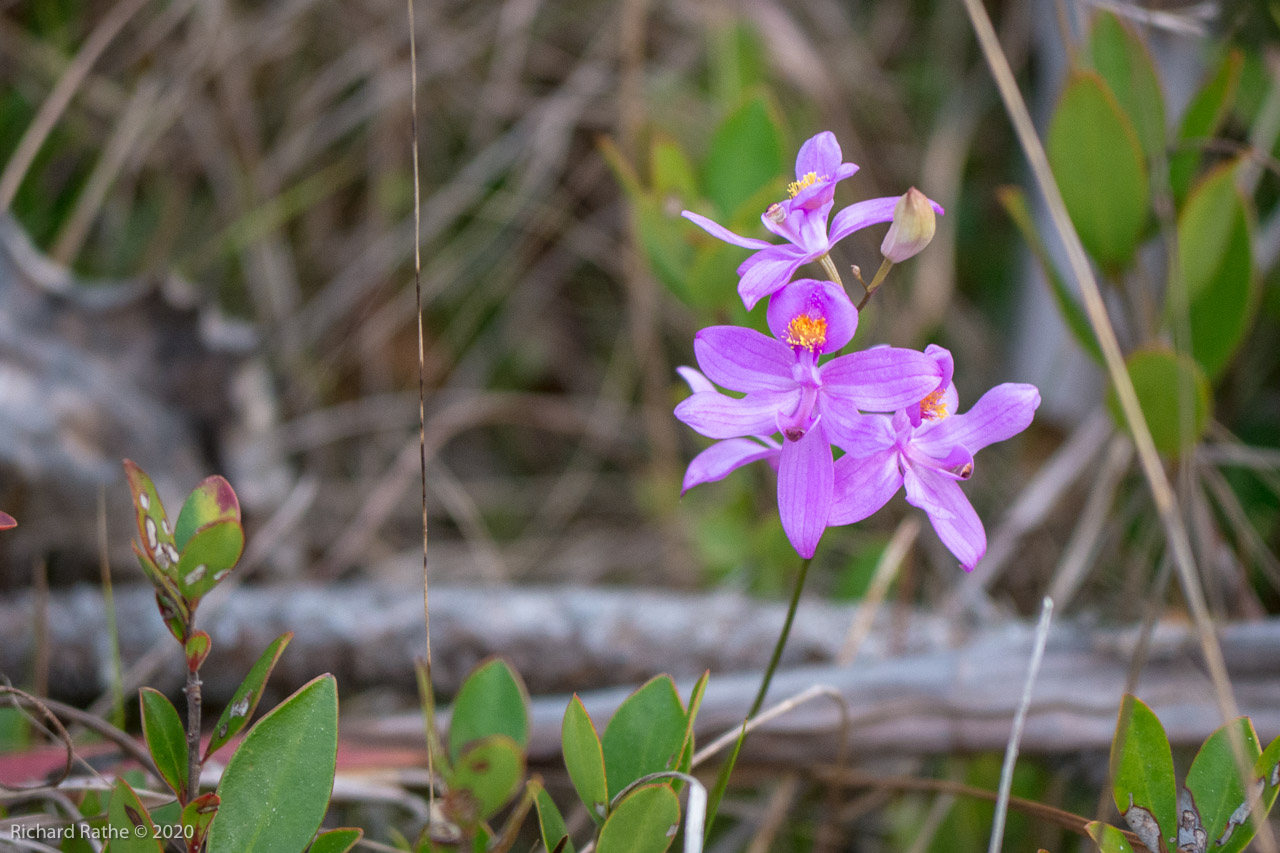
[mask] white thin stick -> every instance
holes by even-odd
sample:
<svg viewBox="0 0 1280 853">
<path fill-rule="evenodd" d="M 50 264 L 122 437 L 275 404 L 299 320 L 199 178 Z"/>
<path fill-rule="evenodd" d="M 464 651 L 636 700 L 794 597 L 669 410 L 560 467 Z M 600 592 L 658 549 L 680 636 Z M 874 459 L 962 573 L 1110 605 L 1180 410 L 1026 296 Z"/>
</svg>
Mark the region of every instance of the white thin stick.
<svg viewBox="0 0 1280 853">
<path fill-rule="evenodd" d="M 1043 599 L 1041 613 L 1035 635 L 1032 653 L 1022 695 L 1014 718 L 1013 725 L 1006 748 L 996 803 L 994 821 L 989 846 L 989 853 L 999 853 L 1002 843 L 1014 770 L 1026 717 L 1031 701 L 1033 687 L 1042 661 L 1050 626 L 1053 608 L 1053 600 L 1047 596 Z"/>
<path fill-rule="evenodd" d="M 849 712 L 846 700 L 834 687 L 818 684 L 810 687 L 798 694 L 766 709 L 750 719 L 746 725 L 746 733 L 750 733 L 762 725 L 780 716 L 817 697 L 826 696 L 836 702 L 840 708 L 843 729 L 847 729 Z M 698 751 L 692 758 L 691 766 L 696 767 L 715 754 L 736 741 L 743 726 L 735 725 L 710 744 Z"/>
</svg>

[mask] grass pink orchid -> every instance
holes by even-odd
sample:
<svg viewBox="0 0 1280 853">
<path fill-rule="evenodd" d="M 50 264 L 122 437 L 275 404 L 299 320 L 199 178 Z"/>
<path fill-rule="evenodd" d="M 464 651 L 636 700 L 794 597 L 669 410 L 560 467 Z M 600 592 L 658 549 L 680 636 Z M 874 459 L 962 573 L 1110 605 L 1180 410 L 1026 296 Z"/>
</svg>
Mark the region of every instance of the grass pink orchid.
<svg viewBox="0 0 1280 853">
<path fill-rule="evenodd" d="M 778 455 L 778 499 L 783 528 L 800 556 L 811 557 L 827 524 L 834 497 L 834 465 L 828 428 L 838 434 L 849 432 L 865 411 L 888 412 L 917 402 L 940 383 L 942 369 L 934 359 L 915 351 L 883 347 L 836 357 L 820 365 L 820 357 L 843 347 L 854 337 L 858 313 L 841 287 L 829 281 L 800 280 L 771 298 L 766 318 L 773 337 L 745 328 L 718 325 L 704 329 L 695 337 L 695 356 L 707 380 L 745 397 L 735 397 L 695 384 L 695 392 L 675 408 L 676 417 L 706 437 L 731 440 L 782 432 L 783 440 Z M 722 449 L 686 477 L 686 481 L 704 482 L 756 458 L 767 458 L 772 454 L 735 444 Z"/>
<path fill-rule="evenodd" d="M 953 363 L 950 352 L 933 344 L 925 352 L 939 367 L 943 380 L 922 399 L 890 416 L 868 416 L 850 423 L 838 423 L 837 441 L 847 452 L 836 464 L 834 500 L 828 523 L 833 526 L 857 522 L 876 512 L 905 485 L 907 502 L 925 511 L 939 537 L 967 571 L 973 569 L 986 552 L 986 537 L 982 522 L 958 484 L 973 475 L 973 455 L 988 445 L 1012 437 L 1028 427 L 1040 402 L 1039 391 L 1030 384 L 1006 383 L 989 390 L 968 412 L 957 414 L 958 398 L 952 383 Z"/>
<path fill-rule="evenodd" d="M 782 446 L 772 437 L 760 435 L 748 437 L 730 438 L 716 442 L 695 456 L 687 468 L 682 484 L 682 494 L 696 485 L 722 480 L 738 468 L 755 461 L 766 460 L 777 471 Z M 682 366 L 676 370 L 689 385 L 693 393 L 716 392 L 715 386 L 702 374 L 693 368 Z"/>
<path fill-rule="evenodd" d="M 798 153 L 795 172 L 797 179 L 788 186 L 789 198 L 770 206 L 761 217 L 764 227 L 788 242 L 779 244 L 739 235 L 704 216 L 685 210 L 682 215 L 720 240 L 756 251 L 738 267 L 739 293 L 749 311 L 759 300 L 785 287 L 803 264 L 817 260 L 828 254 L 833 245 L 851 233 L 871 225 L 892 221 L 899 197 L 876 198 L 851 205 L 839 211 L 828 225 L 836 183 L 857 173 L 856 164 L 842 162 L 842 153 L 834 134 L 828 131 L 820 133 L 806 141 Z M 929 201 L 938 214 L 944 213 L 940 205 Z"/>
</svg>

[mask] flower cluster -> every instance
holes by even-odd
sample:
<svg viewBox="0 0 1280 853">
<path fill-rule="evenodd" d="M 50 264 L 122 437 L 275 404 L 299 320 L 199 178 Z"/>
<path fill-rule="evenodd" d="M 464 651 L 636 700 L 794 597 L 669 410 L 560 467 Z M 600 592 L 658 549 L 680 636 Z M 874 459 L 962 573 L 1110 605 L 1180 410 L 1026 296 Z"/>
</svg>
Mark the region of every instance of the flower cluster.
<svg viewBox="0 0 1280 853">
<path fill-rule="evenodd" d="M 693 459 L 686 472 L 683 488 L 721 479 L 739 467 L 757 460 L 768 460 L 778 471 L 778 504 L 784 531 L 801 557 L 811 558 L 826 527 L 857 522 L 874 513 L 905 485 L 907 501 L 926 512 L 939 536 L 966 569 L 972 569 L 986 552 L 983 526 L 957 483 L 973 475 L 973 454 L 987 445 L 1013 436 L 1028 426 L 1039 403 L 1039 392 L 1031 385 L 1004 384 L 986 393 L 970 411 L 958 415 L 951 353 L 933 344 L 923 352 L 885 346 L 834 356 L 854 338 L 859 313 L 839 283 L 793 277 L 802 264 L 823 259 L 838 239 L 878 221 L 892 223 L 881 250 L 889 265 L 921 251 L 933 236 L 934 214 L 943 210 L 914 189 L 901 197 L 875 199 L 845 207 L 827 227 L 836 183 L 854 174 L 858 167 L 844 162 L 833 134 L 821 133 L 801 147 L 789 199 L 770 206 L 762 218 L 766 228 L 789 242 L 779 245 L 740 236 L 688 210 L 683 214 L 719 239 L 757 251 L 739 267 L 739 292 L 749 309 L 766 295 L 769 336 L 741 326 L 713 326 L 698 332 L 693 349 L 701 372 L 686 367 L 679 370 L 694 392 L 674 409 L 677 418 L 716 442 Z"/>
</svg>

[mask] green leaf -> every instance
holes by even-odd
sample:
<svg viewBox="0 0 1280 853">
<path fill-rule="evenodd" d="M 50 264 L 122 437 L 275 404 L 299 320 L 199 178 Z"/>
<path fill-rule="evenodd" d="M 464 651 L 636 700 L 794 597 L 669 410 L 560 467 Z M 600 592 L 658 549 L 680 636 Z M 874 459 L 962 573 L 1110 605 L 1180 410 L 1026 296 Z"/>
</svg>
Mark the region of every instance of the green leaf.
<svg viewBox="0 0 1280 853">
<path fill-rule="evenodd" d="M 1095 842 L 1102 853 L 1133 853 L 1133 848 L 1121 831 L 1111 825 L 1096 821 L 1090 821 L 1085 828 L 1089 835 Z M 1157 847 L 1153 853 L 1160 853 Z"/>
<path fill-rule="evenodd" d="M 1094 73 L 1074 71 L 1056 107 L 1047 136 L 1047 154 L 1068 211 L 1086 248 L 1104 268 L 1114 272 L 1125 266 L 1132 257 L 1148 217 L 1149 183 L 1142 149 L 1133 126 L 1102 79 Z"/>
<path fill-rule="evenodd" d="M 111 838 L 108 849 L 110 853 L 160 853 L 162 846 L 157 837 L 155 825 L 148 811 L 129 784 L 122 779 L 117 779 L 108 806 L 107 823 L 111 830 Z"/>
<path fill-rule="evenodd" d="M 312 680 L 261 719 L 251 730 L 229 760 L 217 790 L 222 802 L 209 833 L 208 853 L 291 853 L 304 850 L 319 826 L 328 807 L 336 765 L 338 704 L 336 680 L 328 673 Z"/>
<path fill-rule="evenodd" d="M 535 800 L 535 805 L 538 815 L 541 836 L 546 852 L 555 851 L 562 839 L 566 842 L 561 853 L 575 853 L 575 848 L 572 841 L 569 837 L 565 822 L 559 810 L 550 796 L 540 785 Z"/>
<path fill-rule="evenodd" d="M 677 795 L 667 784 L 654 784 L 638 787 L 619 803 L 601 828 L 597 846 L 598 853 L 664 853 L 670 845 L 678 829 L 680 818 L 680 809 Z"/>
<path fill-rule="evenodd" d="M 736 17 L 728 16 L 725 24 L 712 28 L 710 34 L 710 67 L 712 75 L 712 89 L 714 102 L 725 104 L 739 102 L 745 91 L 763 82 L 771 66 L 760 38 L 753 28 Z"/>
<path fill-rule="evenodd" d="M 185 731 L 178 712 L 164 695 L 152 688 L 143 688 L 139 691 L 143 732 L 150 753 L 161 775 L 180 800 L 185 801 L 187 797 L 188 763 L 188 753 Z"/>
<path fill-rule="evenodd" d="M 123 462 L 134 505 L 141 549 L 151 564 L 170 578 L 174 577 L 173 567 L 178 563 L 179 555 L 162 502 L 151 479 L 137 464 L 127 459 Z"/>
<path fill-rule="evenodd" d="M 1099 364 L 1104 363 L 1101 351 L 1085 311 L 1068 289 L 1035 226 L 1028 207 L 1025 194 L 1021 189 L 1013 186 L 1003 186 L 996 191 L 997 198 L 1015 224 L 1041 268 L 1064 322 L 1082 348 Z"/>
<path fill-rule="evenodd" d="M 318 834 L 309 849 L 309 853 L 348 853 L 363 837 L 363 830 L 359 828 L 350 828 L 344 827 L 330 830 Z"/>
<path fill-rule="evenodd" d="M 676 769 L 684 773 L 690 773 L 692 760 L 696 745 L 694 728 L 697 714 L 705 693 L 711 670 L 706 670 L 695 683 L 691 691 L 682 745 Z M 682 780 L 673 780 L 673 787 L 679 792 Z"/>
<path fill-rule="evenodd" d="M 668 213 L 659 199 L 643 196 L 633 202 L 632 211 L 637 242 L 643 249 L 650 266 L 658 277 L 677 298 L 686 303 L 690 301 L 687 279 L 688 270 L 694 258 L 694 249 L 687 240 L 688 221 Z"/>
<path fill-rule="evenodd" d="M 633 693 L 619 706 L 607 726 L 602 739 L 602 748 L 610 798 L 614 797 L 629 784 L 647 774 L 675 769 L 680 756 L 686 725 L 686 713 L 670 676 L 656 676 Z"/>
<path fill-rule="evenodd" d="M 447 780 L 451 792 L 467 791 L 475 808 L 474 814 L 481 821 L 487 820 L 509 801 L 519 788 L 525 770 L 525 756 L 522 747 L 506 735 L 492 735 L 468 744 L 456 761 Z"/>
<path fill-rule="evenodd" d="M 601 745 L 593 724 L 579 697 L 575 693 L 566 710 L 562 725 L 562 751 L 569 776 L 582 802 L 597 823 L 602 822 L 608 814 L 609 792 L 606 780 L 605 763 Z"/>
<path fill-rule="evenodd" d="M 1163 726 L 1148 706 L 1129 693 L 1122 702 L 1111 750 L 1110 767 L 1115 805 L 1141 842 L 1153 852 L 1161 849 L 1160 838 L 1174 838 L 1177 822 L 1177 794 L 1171 750 Z"/>
<path fill-rule="evenodd" d="M 1164 99 L 1155 66 L 1145 44 L 1111 11 L 1101 11 L 1094 20 L 1089 46 L 1093 65 L 1106 81 L 1120 106 L 1132 123 L 1144 152 L 1150 157 L 1164 151 L 1166 136 Z"/>
<path fill-rule="evenodd" d="M 1192 191 L 1178 218 L 1178 248 L 1191 330 L 1191 352 L 1210 377 L 1218 376 L 1226 367 L 1242 341 L 1252 321 L 1259 293 L 1252 261 L 1251 219 L 1244 196 L 1235 185 L 1233 164 L 1225 164 L 1210 172 Z M 1171 298 L 1171 311 L 1176 309 Z"/>
<path fill-rule="evenodd" d="M 179 551 L 183 550 L 192 536 L 199 529 L 220 521 L 240 521 L 241 514 L 237 496 L 228 482 L 220 476 L 211 476 L 203 481 L 190 493 L 180 511 L 174 530 L 175 544 Z"/>
<path fill-rule="evenodd" d="M 708 196 L 722 216 L 730 215 L 744 201 L 770 182 L 777 180 L 784 170 L 782 138 L 775 119 L 776 111 L 763 95 L 749 99 L 726 117 L 713 134 L 704 171 L 705 185 Z"/>
<path fill-rule="evenodd" d="M 454 701 L 450 718 L 449 743 L 450 756 L 456 760 L 467 744 L 494 734 L 506 735 L 522 748 L 528 745 L 528 694 L 521 680 L 505 661 L 495 658 L 482 663 L 467 677 Z"/>
<path fill-rule="evenodd" d="M 1193 799 L 1203 827 L 1207 834 L 1211 849 L 1220 843 L 1230 843 L 1231 837 L 1241 832 L 1240 825 L 1247 820 L 1248 810 L 1245 804 L 1245 792 L 1235 760 L 1231 743 L 1232 729 L 1244 748 L 1249 767 L 1253 768 L 1262 753 L 1254 727 L 1248 718 L 1241 717 L 1222 727 L 1209 736 L 1199 750 L 1186 776 L 1185 787 Z M 1231 833 L 1226 832 L 1231 823 Z"/>
<path fill-rule="evenodd" d="M 211 639 L 207 632 L 201 631 L 196 631 L 187 639 L 184 650 L 188 668 L 193 671 L 199 670 L 206 658 L 211 648 Z"/>
<path fill-rule="evenodd" d="M 1207 426 L 1211 408 L 1210 386 L 1200 367 L 1194 360 L 1166 349 L 1154 347 L 1133 352 L 1127 360 L 1127 369 L 1135 390 L 1141 410 L 1149 426 L 1156 449 L 1167 456 L 1176 457 L 1199 441 Z M 1127 424 L 1113 387 L 1108 396 L 1108 406 L 1116 423 L 1122 427 Z M 1187 431 L 1182 430 L 1181 396 L 1190 394 Z"/>
<path fill-rule="evenodd" d="M 180 819 L 183 827 L 189 829 L 189 833 L 183 836 L 194 841 L 197 850 L 207 834 L 210 826 L 220 804 L 220 800 L 216 793 L 210 792 L 195 798 L 183 808 Z"/>
<path fill-rule="evenodd" d="M 286 632 L 275 639 L 260 656 L 235 692 L 219 719 L 204 754 L 206 760 L 242 730 L 252 716 L 260 700 L 263 688 L 281 654 L 293 637 L 293 632 Z"/>
<path fill-rule="evenodd" d="M 673 197 L 680 203 L 686 205 L 698 197 L 699 193 L 693 165 L 687 155 L 675 140 L 668 136 L 660 134 L 653 139 L 650 148 L 650 170 L 654 192 L 658 199 L 665 202 Z"/>
<path fill-rule="evenodd" d="M 1183 116 L 1178 136 L 1181 142 L 1202 142 L 1211 138 L 1217 133 L 1234 100 L 1244 62 L 1243 54 L 1238 50 L 1231 50 L 1225 55 L 1212 76 L 1192 99 Z M 1197 147 L 1190 147 L 1174 153 L 1170 158 L 1171 186 L 1179 207 L 1186 196 L 1202 158 L 1202 151 Z"/>
<path fill-rule="evenodd" d="M 216 522 L 203 527 L 194 533 L 181 553 L 175 572 L 178 587 L 188 602 L 196 602 L 211 590 L 237 563 L 243 550 L 244 542 L 243 528 L 238 520 Z"/>
</svg>

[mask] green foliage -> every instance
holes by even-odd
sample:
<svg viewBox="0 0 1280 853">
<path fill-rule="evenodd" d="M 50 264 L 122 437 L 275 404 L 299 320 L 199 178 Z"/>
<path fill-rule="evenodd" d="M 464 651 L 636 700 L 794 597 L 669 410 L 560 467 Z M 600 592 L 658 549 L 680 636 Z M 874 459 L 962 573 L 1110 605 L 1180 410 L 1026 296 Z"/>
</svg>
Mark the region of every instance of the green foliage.
<svg viewBox="0 0 1280 853">
<path fill-rule="evenodd" d="M 204 756 L 206 760 L 243 729 L 251 718 L 259 702 L 264 687 L 276 663 L 293 636 L 293 632 L 287 632 L 274 640 L 260 656 L 239 686 L 217 722 Z"/>
<path fill-rule="evenodd" d="M 602 853 L 663 853 L 670 845 L 679 826 L 680 808 L 678 798 L 670 786 L 664 784 L 641 785 L 625 797 L 610 814 L 600 831 L 597 848 Z"/>
<path fill-rule="evenodd" d="M 181 815 L 181 824 L 184 829 L 183 837 L 191 840 L 195 849 L 200 849 L 220 805 L 220 799 L 216 793 L 209 792 L 190 801 L 183 809 Z"/>
<path fill-rule="evenodd" d="M 1069 213 L 1084 246 L 1103 267 L 1114 272 L 1123 268 L 1132 258 L 1149 216 L 1149 184 L 1145 159 L 1134 126 L 1100 76 L 1078 70 L 1072 74 L 1053 114 L 1046 145 L 1048 157 Z"/>
<path fill-rule="evenodd" d="M 1186 147 L 1174 153 L 1170 159 L 1170 183 L 1176 200 L 1180 205 L 1189 190 L 1202 158 L 1199 146 L 1214 135 L 1221 126 L 1235 97 L 1244 61 L 1241 52 L 1233 50 L 1225 54 L 1213 74 L 1195 95 L 1184 113 L 1178 135 L 1179 142 Z"/>
<path fill-rule="evenodd" d="M 1085 826 L 1087 831 L 1103 853 L 1133 853 L 1133 848 L 1120 830 L 1108 824 L 1097 821 L 1092 821 Z M 1155 848 L 1157 853 L 1160 848 Z"/>
<path fill-rule="evenodd" d="M 1126 25 L 1111 11 L 1102 11 L 1095 18 L 1089 43 L 1089 49 L 1094 69 L 1103 77 L 1125 115 L 1129 117 L 1145 154 L 1149 159 L 1163 156 L 1166 134 L 1164 97 L 1154 63 L 1146 47 Z"/>
<path fill-rule="evenodd" d="M 467 807 L 465 811 L 480 821 L 489 819 L 516 794 L 524 777 L 525 757 L 523 748 L 506 735 L 496 734 L 469 743 L 457 758 L 446 781 L 451 791 L 466 792 Z"/>
<path fill-rule="evenodd" d="M 188 750 L 184 728 L 177 711 L 164 695 L 151 688 L 143 688 L 139 691 L 143 732 L 150 753 L 161 775 L 180 800 L 185 802 L 187 797 Z"/>
<path fill-rule="evenodd" d="M 556 850 L 563 841 L 564 845 L 560 850 L 564 853 L 575 853 L 575 848 L 568 834 L 565 822 L 559 810 L 550 796 L 540 785 L 535 800 L 541 836 L 545 849 L 549 853 Z"/>
<path fill-rule="evenodd" d="M 348 853 L 363 837 L 363 830 L 358 828 L 349 828 L 343 827 L 319 833 L 309 848 L 309 853 Z"/>
<path fill-rule="evenodd" d="M 664 675 L 655 677 L 633 693 L 620 705 L 609 722 L 601 739 L 609 796 L 614 797 L 628 785 L 645 775 L 675 768 L 679 760 L 687 724 L 685 709 L 670 677 Z"/>
<path fill-rule="evenodd" d="M 156 827 L 150 814 L 133 789 L 124 779 L 118 779 L 113 788 L 107 811 L 107 821 L 111 831 L 111 836 L 106 853 L 161 853 L 163 848 L 157 836 Z"/>
<path fill-rule="evenodd" d="M 1261 754 L 1256 732 L 1248 718 L 1239 718 L 1215 731 L 1201 746 L 1186 776 L 1185 786 L 1192 798 L 1202 826 L 1213 849 L 1220 847 L 1222 842 L 1231 842 L 1238 832 L 1241 840 L 1253 834 L 1252 827 L 1241 831 L 1240 824 L 1247 820 L 1248 812 L 1244 788 L 1241 783 L 1232 744 L 1233 736 L 1243 749 L 1247 765 L 1253 768 Z"/>
<path fill-rule="evenodd" d="M 595 821 L 602 822 L 607 815 L 610 798 L 602 748 L 595 727 L 579 698 L 575 695 L 567 706 L 562 725 L 562 750 L 567 771 L 580 798 Z"/>
<path fill-rule="evenodd" d="M 1144 417 L 1148 423 L 1157 451 L 1176 458 L 1201 439 L 1207 426 L 1211 408 L 1211 396 L 1208 382 L 1198 364 L 1188 357 L 1166 349 L 1155 347 L 1134 352 L 1125 362 Z M 1114 388 L 1109 395 L 1108 406 L 1117 425 L 1126 425 Z M 1186 414 L 1186 427 L 1184 431 L 1182 410 L 1184 395 L 1189 408 Z"/>
<path fill-rule="evenodd" d="M 1160 851 L 1160 838 L 1173 836 L 1177 822 L 1176 793 L 1172 754 L 1163 726 L 1147 705 L 1133 696 L 1126 694 L 1121 706 L 1111 752 L 1110 765 L 1114 799 L 1117 809 L 1149 850 Z"/>
<path fill-rule="evenodd" d="M 327 809 L 336 767 L 338 703 L 336 683 L 332 675 L 322 675 L 309 682 L 261 719 L 248 734 L 228 762 L 217 790 L 222 802 L 209 832 L 208 853 L 289 853 L 307 848 Z"/>
<path fill-rule="evenodd" d="M 174 536 L 176 546 L 181 552 L 197 531 L 215 523 L 240 520 L 240 507 L 235 492 L 224 478 L 215 475 L 205 479 L 188 496 L 181 509 L 175 525 Z"/>
<path fill-rule="evenodd" d="M 785 170 L 784 150 L 776 109 L 765 95 L 757 95 L 746 100 L 726 117 L 713 133 L 705 166 L 705 183 L 707 195 L 723 218 L 734 216 L 742 204 L 771 183 Z"/>
<path fill-rule="evenodd" d="M 495 658 L 480 665 L 467 677 L 454 701 L 448 740 L 450 757 L 456 761 L 469 743 L 492 735 L 505 735 L 521 748 L 527 747 L 529 732 L 527 691 L 518 676 L 505 661 Z"/>
</svg>

